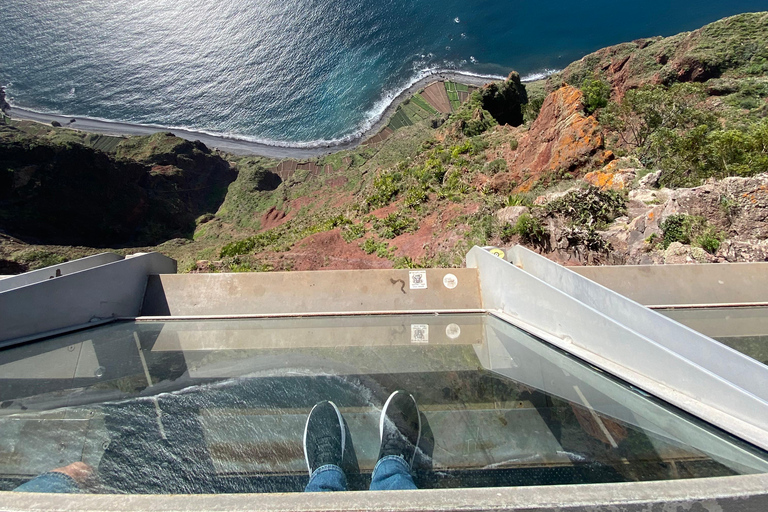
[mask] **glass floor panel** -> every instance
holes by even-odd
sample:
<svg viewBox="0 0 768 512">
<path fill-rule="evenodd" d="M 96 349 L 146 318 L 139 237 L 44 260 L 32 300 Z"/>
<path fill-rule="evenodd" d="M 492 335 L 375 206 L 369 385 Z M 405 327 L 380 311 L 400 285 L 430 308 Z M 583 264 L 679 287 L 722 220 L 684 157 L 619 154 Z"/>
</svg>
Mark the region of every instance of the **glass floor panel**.
<svg viewBox="0 0 768 512">
<path fill-rule="evenodd" d="M 360 471 L 348 476 L 351 489 L 366 489 L 379 451 L 378 424 L 381 406 L 391 392 L 400 388 L 413 393 L 422 411 L 424 434 L 413 473 L 420 488 L 570 484 L 691 478 L 767 472 L 767 454 L 631 387 L 492 316 L 483 314 L 416 315 L 186 321 L 119 322 L 0 351 L 0 489 L 8 490 L 45 471 L 77 461 L 85 462 L 98 470 L 91 491 L 101 493 L 299 492 L 308 481 L 302 446 L 303 427 L 310 408 L 320 400 L 332 399 L 340 408 L 348 424 Z"/>
</svg>

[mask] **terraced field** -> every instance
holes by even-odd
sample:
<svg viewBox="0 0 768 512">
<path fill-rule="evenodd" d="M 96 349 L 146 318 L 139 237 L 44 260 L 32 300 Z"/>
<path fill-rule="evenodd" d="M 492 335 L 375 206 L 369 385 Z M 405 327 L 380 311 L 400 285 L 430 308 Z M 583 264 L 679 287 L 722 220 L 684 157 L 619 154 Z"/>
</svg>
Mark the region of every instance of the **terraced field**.
<svg viewBox="0 0 768 512">
<path fill-rule="evenodd" d="M 477 88 L 468 85 L 452 82 L 436 82 L 429 85 L 422 91 L 400 105 L 388 124 L 388 128 L 393 131 L 411 125 L 440 114 L 449 114 L 457 110 L 463 102 L 467 101 L 470 94 Z"/>
<path fill-rule="evenodd" d="M 84 140 L 84 144 L 98 150 L 105 152 L 113 152 L 119 143 L 126 139 L 122 137 L 119 137 L 95 134 L 88 134 Z"/>
<path fill-rule="evenodd" d="M 451 82 L 444 82 L 445 89 L 451 106 L 451 110 L 454 111 L 460 107 L 461 103 L 459 99 L 459 95 L 455 83 Z"/>
</svg>

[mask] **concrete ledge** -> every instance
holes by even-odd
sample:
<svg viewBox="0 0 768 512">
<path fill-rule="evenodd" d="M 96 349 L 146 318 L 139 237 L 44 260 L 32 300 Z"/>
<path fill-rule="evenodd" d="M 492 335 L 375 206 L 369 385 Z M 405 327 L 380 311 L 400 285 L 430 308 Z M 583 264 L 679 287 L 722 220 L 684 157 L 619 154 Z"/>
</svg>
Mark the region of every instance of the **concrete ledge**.
<svg viewBox="0 0 768 512">
<path fill-rule="evenodd" d="M 307 313 L 436 310 L 460 310 L 482 308 L 476 269 L 428 269 L 421 271 L 426 278 L 426 287 L 412 287 L 410 280 L 412 271 L 402 270 L 326 271 L 224 274 L 194 274 L 150 276 L 141 316 L 245 315 L 252 314 L 303 314 Z"/>
<path fill-rule="evenodd" d="M 735 263 L 729 264 L 654 265 L 642 266 L 616 266 L 568 267 L 572 271 L 645 306 L 693 304 L 735 304 L 768 303 L 768 263 Z"/>
<path fill-rule="evenodd" d="M 611 511 L 634 512 L 654 510 L 763 512 L 768 509 L 768 475 L 749 475 L 743 476 L 670 481 L 556 486 L 459 489 L 437 490 L 322 493 L 163 496 L 151 495 L 66 495 L 0 492 L 0 509 L 10 512 L 25 511 L 151 511 L 238 511 L 269 512 L 298 511 L 302 512 L 329 511 L 464 511 L 536 511 L 553 510 L 575 512 Z"/>
</svg>

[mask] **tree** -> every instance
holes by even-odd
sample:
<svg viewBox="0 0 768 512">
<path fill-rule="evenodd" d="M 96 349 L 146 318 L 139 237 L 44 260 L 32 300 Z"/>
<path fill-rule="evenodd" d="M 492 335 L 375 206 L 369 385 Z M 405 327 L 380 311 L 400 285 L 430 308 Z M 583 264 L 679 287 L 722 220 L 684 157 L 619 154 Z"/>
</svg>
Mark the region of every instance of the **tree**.
<svg viewBox="0 0 768 512">
<path fill-rule="evenodd" d="M 583 100 L 585 112 L 589 115 L 593 114 L 598 109 L 606 107 L 610 99 L 611 91 L 611 85 L 602 77 L 598 73 L 594 73 L 592 77 L 585 79 L 582 84 L 581 89 L 584 96 Z"/>
</svg>

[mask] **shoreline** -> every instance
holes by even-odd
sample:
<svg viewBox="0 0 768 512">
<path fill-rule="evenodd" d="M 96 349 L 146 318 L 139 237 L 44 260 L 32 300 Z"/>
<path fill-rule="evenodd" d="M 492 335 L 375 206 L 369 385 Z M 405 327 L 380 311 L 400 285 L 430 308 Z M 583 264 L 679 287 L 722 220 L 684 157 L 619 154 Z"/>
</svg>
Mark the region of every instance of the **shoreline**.
<svg viewBox="0 0 768 512">
<path fill-rule="evenodd" d="M 341 151 L 355 148 L 378 133 L 388 124 L 391 117 L 403 102 L 431 83 L 443 81 L 452 81 L 468 85 L 481 86 L 504 78 L 481 76 L 452 71 L 441 71 L 432 73 L 416 81 L 393 98 L 371 126 L 366 130 L 344 141 L 315 146 L 289 145 L 275 145 L 224 135 L 211 134 L 188 129 L 136 124 L 74 116 L 43 113 L 11 105 L 5 114 L 16 120 L 28 120 L 48 124 L 54 121 L 61 123 L 62 127 L 90 133 L 117 136 L 142 136 L 162 132 L 170 132 L 179 137 L 192 141 L 199 140 L 210 148 L 242 156 L 260 156 L 278 159 L 304 159 L 322 156 Z M 70 119 L 76 119 L 75 123 L 70 123 Z"/>
</svg>

